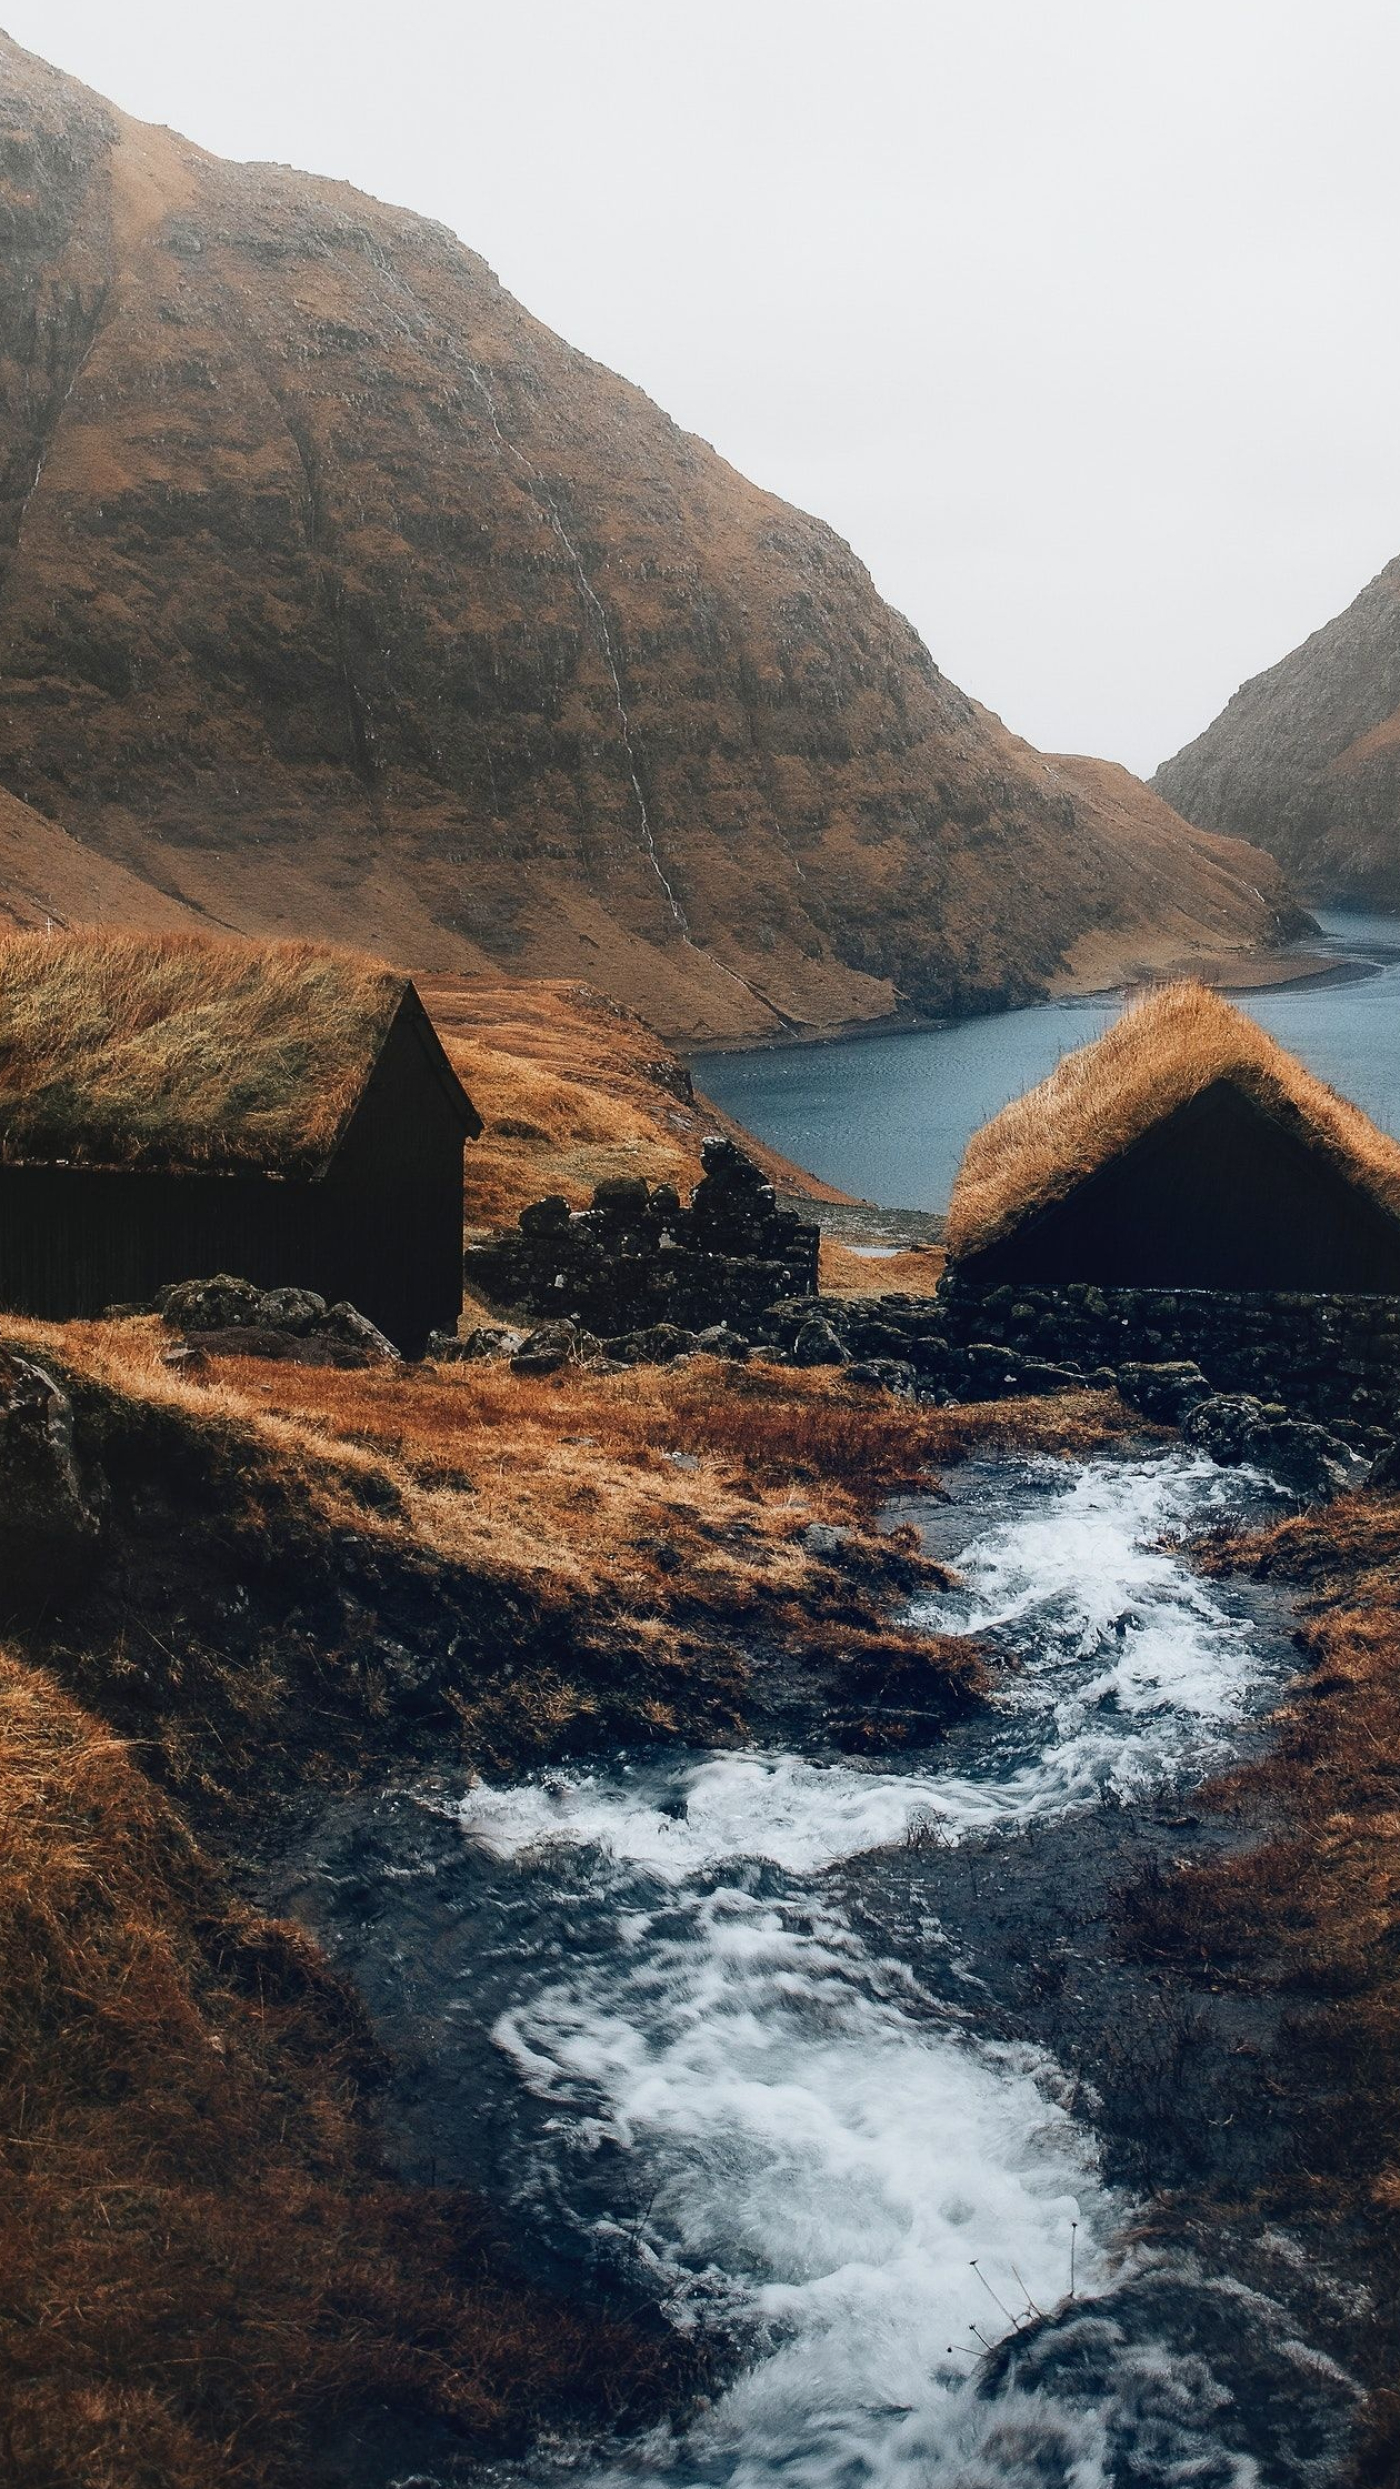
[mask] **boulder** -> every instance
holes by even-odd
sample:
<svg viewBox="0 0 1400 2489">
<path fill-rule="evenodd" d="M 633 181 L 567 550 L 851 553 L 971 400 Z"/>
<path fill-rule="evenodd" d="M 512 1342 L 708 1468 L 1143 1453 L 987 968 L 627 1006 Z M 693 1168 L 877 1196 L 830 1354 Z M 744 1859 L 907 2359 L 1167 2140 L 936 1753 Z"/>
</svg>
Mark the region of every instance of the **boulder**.
<svg viewBox="0 0 1400 2489">
<path fill-rule="evenodd" d="M 648 1211 L 650 1196 L 646 1181 L 639 1177 L 618 1176 L 604 1179 L 595 1186 L 592 1199 L 592 1208 L 610 1229 L 631 1228 L 644 1220 Z"/>
<path fill-rule="evenodd" d="M 258 1321 L 268 1328 L 302 1338 L 324 1323 L 328 1310 L 326 1300 L 314 1291 L 293 1286 L 285 1286 L 264 1292 L 259 1300 Z"/>
<path fill-rule="evenodd" d="M 1250 1395 L 1215 1394 L 1198 1404 L 1187 1416 L 1181 1429 L 1186 1439 L 1225 1465 L 1240 1464 L 1250 1457 L 1247 1446 L 1262 1417 L 1262 1402 Z"/>
<path fill-rule="evenodd" d="M 737 1362 L 745 1362 L 751 1355 L 750 1343 L 738 1332 L 723 1322 L 707 1327 L 695 1335 L 694 1346 L 697 1352 Z"/>
<path fill-rule="evenodd" d="M 523 1376 L 548 1376 L 571 1364 L 579 1364 L 600 1354 L 600 1343 L 579 1325 L 571 1321 L 543 1324 L 528 1334 L 510 1360 L 512 1371 Z"/>
<path fill-rule="evenodd" d="M 1084 1377 L 1078 1370 L 1010 1351 L 995 1343 L 975 1342 L 966 1350 L 965 1387 L 967 1397 L 992 1399 L 1005 1397 L 1046 1396 L 1084 1388 Z"/>
<path fill-rule="evenodd" d="M 811 1523 L 801 1531 L 799 1542 L 806 1552 L 824 1561 L 839 1562 L 847 1553 L 856 1535 L 851 1529 L 842 1526 L 822 1523 Z"/>
<path fill-rule="evenodd" d="M 88 1576 L 98 1556 L 102 1540 L 101 1497 L 81 1474 L 75 1452 L 73 1407 L 67 1391 L 45 1368 L 7 1350 L 0 1350 L 0 1598 L 8 1608 L 58 1600 Z"/>
<path fill-rule="evenodd" d="M 400 1351 L 370 1320 L 347 1301 L 341 1301 L 328 1309 L 317 1329 L 317 1336 L 359 1351 L 368 1363 L 402 1363 Z"/>
<path fill-rule="evenodd" d="M 263 1291 L 244 1279 L 222 1274 L 210 1279 L 174 1283 L 159 1291 L 155 1303 L 167 1326 L 200 1343 L 213 1355 L 253 1355 L 304 1363 L 360 1365 L 402 1362 L 399 1350 L 368 1318 L 346 1300 L 330 1306 L 314 1291 L 290 1285 Z"/>
<path fill-rule="evenodd" d="M 440 1363 L 472 1362 L 512 1358 L 524 1344 L 527 1335 L 523 1331 L 502 1325 L 476 1326 L 466 1337 L 439 1331 L 430 1334 L 425 1353 L 425 1361 Z"/>
<path fill-rule="evenodd" d="M 618 1337 L 605 1343 L 605 1353 L 625 1364 L 649 1363 L 670 1364 L 680 1356 L 692 1353 L 697 1343 L 697 1335 L 679 1325 L 660 1323 Z"/>
<path fill-rule="evenodd" d="M 1129 1362 L 1116 1369 L 1116 1383 L 1122 1398 L 1153 1422 L 1180 1427 L 1193 1410 L 1215 1396 L 1214 1387 L 1194 1362 L 1179 1360 L 1159 1363 Z"/>
<path fill-rule="evenodd" d="M 1248 1395 L 1216 1395 L 1190 1411 L 1182 1432 L 1224 1465 L 1252 1465 L 1263 1470 L 1305 1502 L 1324 1501 L 1359 1487 L 1368 1477 L 1367 1462 L 1349 1445 L 1321 1425 L 1291 1417 L 1281 1404 L 1264 1404 Z"/>
<path fill-rule="evenodd" d="M 186 1333 L 227 1330 L 242 1325 L 260 1324 L 264 1292 L 248 1281 L 225 1273 L 208 1279 L 190 1280 L 169 1285 L 159 1290 L 154 1303 L 168 1326 Z"/>
<path fill-rule="evenodd" d="M 556 1194 L 544 1197 L 521 1211 L 518 1224 L 522 1233 L 528 1236 L 549 1236 L 562 1233 L 569 1228 L 572 1207 L 564 1197 Z"/>
<path fill-rule="evenodd" d="M 830 1322 L 819 1316 L 813 1316 L 804 1322 L 795 1337 L 790 1353 L 792 1362 L 799 1367 L 814 1367 L 828 1365 L 847 1365 L 850 1361 L 850 1354 Z"/>
<path fill-rule="evenodd" d="M 915 1396 L 917 1379 L 913 1367 L 907 1361 L 887 1358 L 869 1358 L 852 1361 L 845 1369 L 845 1380 L 863 1385 L 884 1388 L 900 1398 Z"/>
</svg>

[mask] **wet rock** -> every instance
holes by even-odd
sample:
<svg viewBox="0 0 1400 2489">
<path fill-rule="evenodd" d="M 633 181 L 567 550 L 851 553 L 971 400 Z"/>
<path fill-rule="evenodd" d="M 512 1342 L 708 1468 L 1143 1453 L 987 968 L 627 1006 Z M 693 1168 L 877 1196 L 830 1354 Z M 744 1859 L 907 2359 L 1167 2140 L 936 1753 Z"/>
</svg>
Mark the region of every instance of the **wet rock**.
<svg viewBox="0 0 1400 2489">
<path fill-rule="evenodd" d="M 1366 1463 L 1354 1449 L 1328 1430 L 1312 1422 L 1293 1417 L 1279 1404 L 1265 1404 L 1250 1395 L 1216 1395 L 1191 1410 L 1182 1429 L 1185 1437 L 1225 1465 L 1257 1465 L 1307 1501 L 1327 1500 L 1359 1485 L 1367 1476 Z"/>
<path fill-rule="evenodd" d="M 67 1391 L 45 1368 L 8 1351 L 0 1351 L 0 1580 L 6 1605 L 56 1598 L 88 1576 L 99 1554 L 102 1540 L 101 1490 L 82 1478 L 75 1455 L 73 1409 Z"/>
<path fill-rule="evenodd" d="M 1393 1439 L 1380 1449 L 1373 1460 L 1367 1480 L 1368 1488 L 1376 1492 L 1400 1493 L 1400 1442 Z"/>
<path fill-rule="evenodd" d="M 1199 1403 L 1187 1416 L 1181 1430 L 1188 1440 L 1225 1465 L 1240 1464 L 1250 1457 L 1247 1446 L 1262 1417 L 1262 1403 L 1254 1396 L 1217 1394 Z"/>
<path fill-rule="evenodd" d="M 1122 1397 L 1153 1422 L 1179 1427 L 1192 1410 L 1214 1396 L 1213 1387 L 1196 1363 L 1184 1359 L 1157 1363 L 1128 1362 L 1117 1369 L 1115 1380 Z"/>
<path fill-rule="evenodd" d="M 1250 1437 L 1249 1457 L 1307 1501 L 1325 1501 L 1358 1487 L 1367 1478 L 1367 1463 L 1340 1438 L 1312 1422 L 1284 1417 L 1263 1422 Z"/>
</svg>

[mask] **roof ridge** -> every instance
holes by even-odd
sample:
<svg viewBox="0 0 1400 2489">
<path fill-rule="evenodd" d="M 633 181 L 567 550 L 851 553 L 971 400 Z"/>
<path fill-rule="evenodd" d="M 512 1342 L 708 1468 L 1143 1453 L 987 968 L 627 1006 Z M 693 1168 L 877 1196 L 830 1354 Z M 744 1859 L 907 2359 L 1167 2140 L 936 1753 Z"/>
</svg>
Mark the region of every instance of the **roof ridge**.
<svg viewBox="0 0 1400 2489">
<path fill-rule="evenodd" d="M 1098 1038 L 1066 1055 L 1046 1079 L 1001 1110 L 968 1142 L 949 1208 L 948 1241 L 954 1259 L 1001 1241 L 1219 1079 L 1233 1079 L 1268 1104 L 1284 1103 L 1304 1122 L 1309 1138 L 1390 1214 L 1400 1216 L 1400 1144 L 1219 994 L 1193 980 L 1179 980 L 1134 1002 Z"/>
</svg>

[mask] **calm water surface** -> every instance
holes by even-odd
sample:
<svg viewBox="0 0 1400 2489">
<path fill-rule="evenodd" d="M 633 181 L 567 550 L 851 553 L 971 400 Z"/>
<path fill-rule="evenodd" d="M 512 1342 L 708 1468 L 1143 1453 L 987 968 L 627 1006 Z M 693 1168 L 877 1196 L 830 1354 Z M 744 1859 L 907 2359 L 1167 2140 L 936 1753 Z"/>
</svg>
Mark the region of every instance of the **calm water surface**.
<svg viewBox="0 0 1400 2489">
<path fill-rule="evenodd" d="M 865 1199 L 908 1208 L 945 1211 L 967 1138 L 1010 1099 L 1043 1078 L 1066 1053 L 1099 1035 L 1118 1014 L 1119 1003 L 1101 998 L 1061 1001 L 919 1033 L 852 1039 L 806 1047 L 704 1056 L 692 1064 L 698 1085 L 758 1136 L 825 1180 Z M 1354 982 L 1236 997 L 1242 1007 L 1318 1074 L 1353 1099 L 1384 1128 L 1400 1136 L 1400 918 L 1330 910 L 1319 916 L 1325 939 L 1298 946 L 1358 967 Z"/>
</svg>

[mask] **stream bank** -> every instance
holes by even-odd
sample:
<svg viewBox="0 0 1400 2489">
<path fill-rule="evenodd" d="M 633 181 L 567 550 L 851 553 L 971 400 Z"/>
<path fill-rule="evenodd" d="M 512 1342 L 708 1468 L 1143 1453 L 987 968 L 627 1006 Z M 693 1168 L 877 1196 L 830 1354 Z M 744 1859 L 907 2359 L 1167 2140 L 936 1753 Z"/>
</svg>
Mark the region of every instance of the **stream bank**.
<svg viewBox="0 0 1400 2489">
<path fill-rule="evenodd" d="M 1147 2200 L 1202 2184 L 1248 2191 L 1272 2145 L 1257 2076 L 1269 2009 L 1233 1996 L 1202 2003 L 1119 1943 L 1113 1922 L 1125 1882 L 1229 1836 L 1192 1815 L 1189 1792 L 1206 1772 L 1257 1747 L 1266 1713 L 1295 1664 L 1286 1602 L 1268 1587 L 1201 1582 L 1164 1539 L 1270 1509 L 1263 1483 L 1161 1451 L 1063 1464 L 1000 1458 L 966 1464 L 946 1504 L 898 1508 L 964 1583 L 919 1603 L 929 1630 L 975 1635 L 1002 1655 L 995 1703 L 938 1745 L 866 1765 L 833 1754 L 815 1714 L 778 1749 L 615 1757 L 506 1788 L 425 1783 L 333 1804 L 280 1856 L 264 1897 L 307 1923 L 359 1989 L 398 2067 L 388 2107 L 389 2138 L 414 2176 L 482 2188 L 512 2220 L 514 2245 L 545 2277 L 681 2327 L 714 2366 L 716 2394 L 689 2424 L 632 2445 L 559 2451 L 568 2478 L 738 2489 L 940 2483 L 1303 2484 L 1337 2477 L 1354 2399 L 1317 2326 L 1326 2311 L 1287 2237 L 1266 2250 L 1195 2231 L 1187 2207 L 1141 2244 Z M 444 2448 L 428 2476 L 456 2477 Z"/>
</svg>

